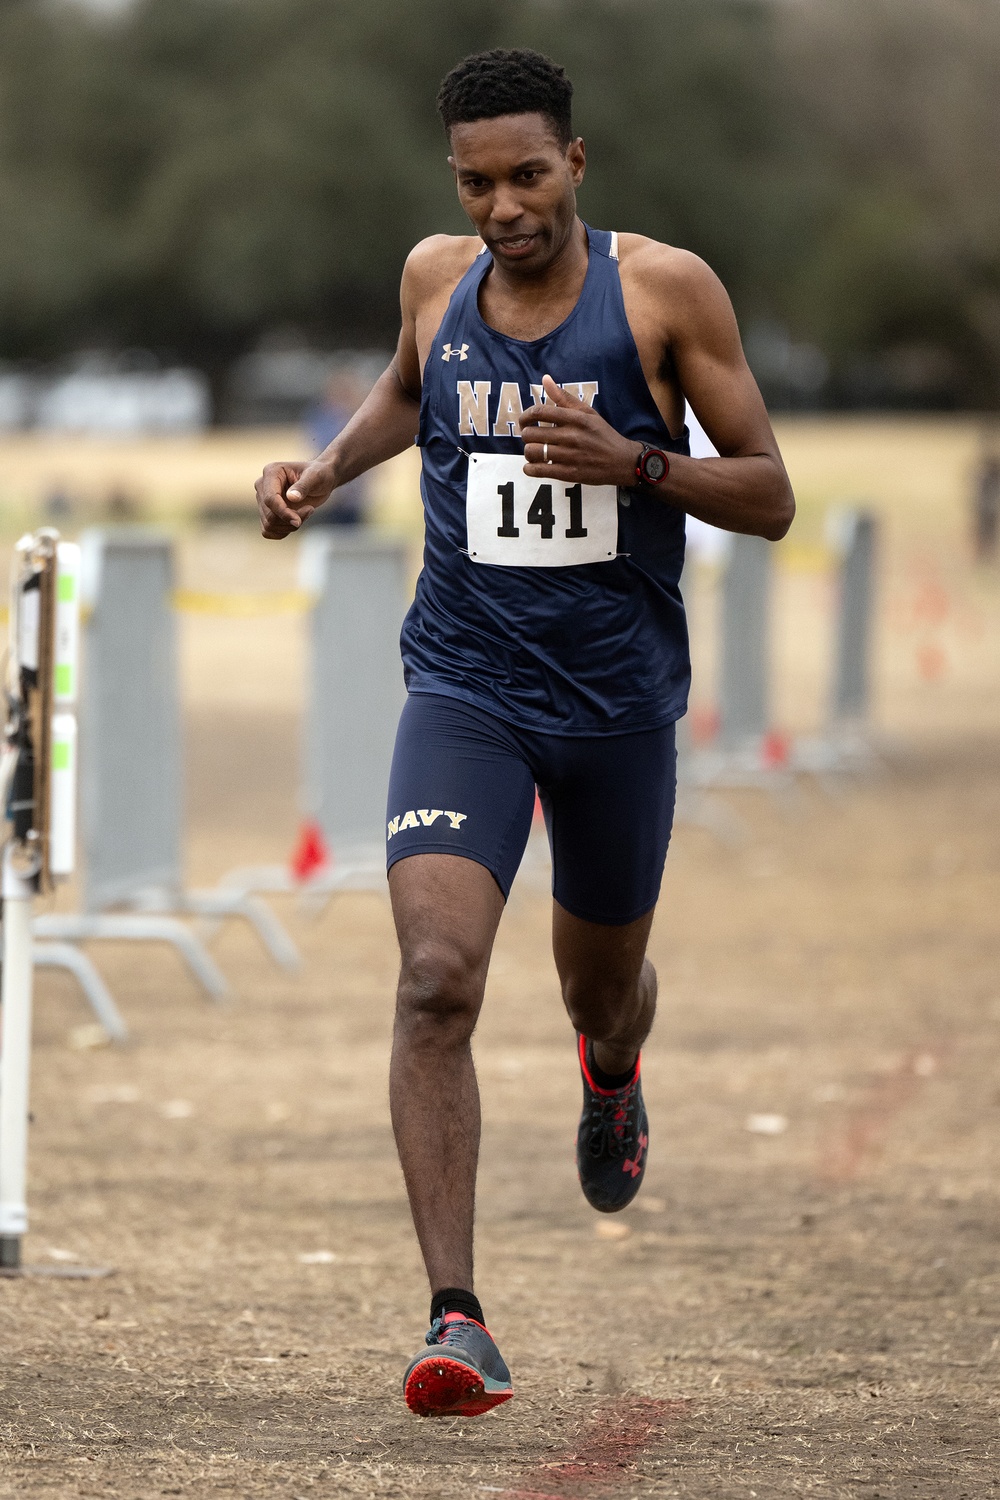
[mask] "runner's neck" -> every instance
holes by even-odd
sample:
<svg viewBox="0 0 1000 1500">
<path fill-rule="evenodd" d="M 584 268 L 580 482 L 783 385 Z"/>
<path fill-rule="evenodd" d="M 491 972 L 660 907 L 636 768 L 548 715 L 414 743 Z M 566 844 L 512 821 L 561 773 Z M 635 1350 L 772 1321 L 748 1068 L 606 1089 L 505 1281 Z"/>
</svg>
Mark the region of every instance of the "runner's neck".
<svg viewBox="0 0 1000 1500">
<path fill-rule="evenodd" d="M 528 341 L 544 337 L 558 327 L 572 312 L 582 294 L 589 262 L 589 247 L 586 228 L 578 217 L 563 249 L 544 271 L 536 276 L 513 275 L 495 261 L 484 276 L 479 288 L 478 303 L 480 314 L 488 325 L 506 336 Z"/>
</svg>

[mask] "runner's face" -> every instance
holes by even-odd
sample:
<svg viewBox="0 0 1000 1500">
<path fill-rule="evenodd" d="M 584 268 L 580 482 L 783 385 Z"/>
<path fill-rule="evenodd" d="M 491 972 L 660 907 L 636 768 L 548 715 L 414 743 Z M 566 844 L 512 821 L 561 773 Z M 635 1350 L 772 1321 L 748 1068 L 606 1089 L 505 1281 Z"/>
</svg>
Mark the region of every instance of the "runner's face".
<svg viewBox="0 0 1000 1500">
<path fill-rule="evenodd" d="M 585 165 L 584 143 L 578 138 L 565 148 L 556 139 L 550 121 L 535 112 L 453 125 L 450 135 L 452 154 L 448 159 L 455 175 L 461 204 L 498 265 L 513 274 L 535 275 L 547 269 L 570 241 L 576 214 L 576 189 L 583 180 Z"/>
</svg>

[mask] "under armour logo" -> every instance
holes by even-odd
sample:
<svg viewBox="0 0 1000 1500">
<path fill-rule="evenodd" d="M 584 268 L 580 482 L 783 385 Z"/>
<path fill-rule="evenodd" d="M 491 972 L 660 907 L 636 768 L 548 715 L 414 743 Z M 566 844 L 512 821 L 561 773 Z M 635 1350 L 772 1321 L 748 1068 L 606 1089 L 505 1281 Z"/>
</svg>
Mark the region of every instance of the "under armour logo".
<svg viewBox="0 0 1000 1500">
<path fill-rule="evenodd" d="M 464 342 L 459 349 L 453 349 L 450 342 L 443 345 L 442 359 L 448 363 L 452 357 L 456 357 L 461 361 L 467 360 L 469 345 Z"/>
<path fill-rule="evenodd" d="M 623 1164 L 622 1172 L 630 1172 L 633 1179 L 638 1176 L 641 1169 L 641 1159 L 644 1151 L 648 1144 L 648 1136 L 640 1133 L 638 1139 L 638 1148 L 634 1160 L 626 1158 Z"/>
</svg>

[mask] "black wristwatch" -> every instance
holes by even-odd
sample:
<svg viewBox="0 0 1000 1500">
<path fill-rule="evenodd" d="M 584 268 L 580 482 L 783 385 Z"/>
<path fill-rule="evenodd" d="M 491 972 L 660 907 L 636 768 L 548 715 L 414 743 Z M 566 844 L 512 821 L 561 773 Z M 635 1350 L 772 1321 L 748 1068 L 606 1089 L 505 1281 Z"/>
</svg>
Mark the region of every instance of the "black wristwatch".
<svg viewBox="0 0 1000 1500">
<path fill-rule="evenodd" d="M 636 479 L 639 484 L 655 487 L 663 483 L 669 473 L 670 463 L 666 452 L 644 444 L 641 453 L 637 461 L 635 471 Z"/>
</svg>

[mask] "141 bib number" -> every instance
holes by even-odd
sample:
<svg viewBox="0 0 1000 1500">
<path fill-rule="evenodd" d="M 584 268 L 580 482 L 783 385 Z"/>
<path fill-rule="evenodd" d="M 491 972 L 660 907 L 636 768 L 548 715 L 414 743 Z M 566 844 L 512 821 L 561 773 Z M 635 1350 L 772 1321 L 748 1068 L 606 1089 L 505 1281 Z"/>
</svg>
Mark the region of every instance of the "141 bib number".
<svg viewBox="0 0 1000 1500">
<path fill-rule="evenodd" d="M 618 534 L 617 488 L 613 486 L 598 486 L 539 480 L 523 474 L 523 457 L 515 454 L 470 454 L 467 496 L 468 551 L 471 561 L 499 566 L 556 567 L 607 561 L 616 557 Z"/>
</svg>

